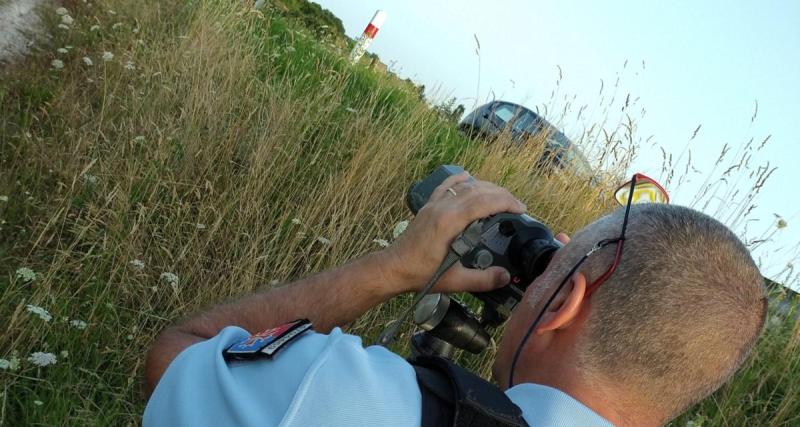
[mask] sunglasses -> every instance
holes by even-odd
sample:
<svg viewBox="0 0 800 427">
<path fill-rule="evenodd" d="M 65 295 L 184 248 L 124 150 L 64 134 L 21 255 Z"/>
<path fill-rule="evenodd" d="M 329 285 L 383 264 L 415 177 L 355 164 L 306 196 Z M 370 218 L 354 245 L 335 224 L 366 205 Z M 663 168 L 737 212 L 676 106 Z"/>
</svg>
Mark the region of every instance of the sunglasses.
<svg viewBox="0 0 800 427">
<path fill-rule="evenodd" d="M 568 281 L 588 258 L 597 251 L 612 244 L 616 245 L 614 260 L 607 270 L 587 286 L 585 298 L 589 298 L 615 271 L 621 259 L 630 211 L 632 204 L 649 203 L 669 203 L 669 196 L 665 189 L 654 180 L 641 173 L 635 173 L 630 181 L 617 188 L 614 194 L 615 198 L 620 204 L 626 206 L 623 221 L 619 236 L 615 238 L 604 239 L 596 243 L 568 272 L 552 294 L 526 332 L 513 357 L 509 376 L 508 387 L 514 387 L 514 374 L 516 365 L 523 349 L 544 314 Z"/>
</svg>

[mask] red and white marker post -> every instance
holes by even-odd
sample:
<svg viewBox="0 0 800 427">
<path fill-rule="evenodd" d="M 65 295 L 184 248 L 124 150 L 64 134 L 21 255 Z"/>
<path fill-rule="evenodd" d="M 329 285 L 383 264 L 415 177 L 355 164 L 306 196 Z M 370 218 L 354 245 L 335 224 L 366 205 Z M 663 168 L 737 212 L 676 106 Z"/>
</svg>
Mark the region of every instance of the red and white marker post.
<svg viewBox="0 0 800 427">
<path fill-rule="evenodd" d="M 353 64 L 357 63 L 363 55 L 375 37 L 386 18 L 386 13 L 378 9 L 370 22 L 365 29 L 361 36 L 356 42 L 350 56 L 350 62 Z"/>
</svg>

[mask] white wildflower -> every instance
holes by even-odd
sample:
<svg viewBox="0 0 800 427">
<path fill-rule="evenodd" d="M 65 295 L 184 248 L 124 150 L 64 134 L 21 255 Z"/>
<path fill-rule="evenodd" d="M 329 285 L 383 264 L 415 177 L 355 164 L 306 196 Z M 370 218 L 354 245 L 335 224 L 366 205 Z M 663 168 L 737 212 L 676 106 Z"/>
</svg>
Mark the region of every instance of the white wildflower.
<svg viewBox="0 0 800 427">
<path fill-rule="evenodd" d="M 97 184 L 99 180 L 97 176 L 89 174 L 85 174 L 87 175 L 84 175 L 84 180 L 87 184 L 91 185 L 95 185 Z"/>
<path fill-rule="evenodd" d="M 65 359 L 69 357 L 69 352 L 66 350 L 64 350 L 60 352 L 60 357 L 63 359 Z"/>
<path fill-rule="evenodd" d="M 409 224 L 409 220 L 403 220 L 396 224 L 396 225 L 393 230 L 393 238 L 396 239 L 405 231 Z"/>
<path fill-rule="evenodd" d="M 111 15 L 116 15 L 117 13 L 116 11 L 109 9 L 108 12 Z"/>
<path fill-rule="evenodd" d="M 102 59 L 105 61 L 109 61 L 113 59 L 114 57 L 113 53 L 106 51 L 104 51 L 102 55 Z"/>
<path fill-rule="evenodd" d="M 145 138 L 143 135 L 139 135 L 135 137 L 134 137 L 133 141 L 137 143 L 143 143 L 145 142 Z"/>
<path fill-rule="evenodd" d="M 300 219 L 296 218 L 293 218 L 291 221 L 292 223 L 296 225 L 300 225 L 301 223 Z"/>
<path fill-rule="evenodd" d="M 348 112 L 352 113 L 356 113 L 357 111 L 357 110 L 351 107 L 347 107 L 344 109 Z"/>
<path fill-rule="evenodd" d="M 130 265 L 134 270 L 141 271 L 145 268 L 145 263 L 142 261 L 138 259 L 134 259 L 129 262 Z"/>
<path fill-rule="evenodd" d="M 37 366 L 42 367 L 54 364 L 58 361 L 54 354 L 46 352 L 34 352 L 29 356 L 27 360 Z"/>
<path fill-rule="evenodd" d="M 60 16 L 68 15 L 68 13 L 69 13 L 67 9 L 63 7 L 60 7 L 55 10 L 56 14 Z"/>
<path fill-rule="evenodd" d="M 206 229 L 206 225 L 201 223 L 196 223 L 195 226 L 197 229 L 202 230 Z"/>
<path fill-rule="evenodd" d="M 38 406 L 42 406 L 43 405 L 43 401 L 39 400 L 35 400 L 33 401 L 34 405 Z"/>
<path fill-rule="evenodd" d="M 74 20 L 70 15 L 66 14 L 67 15 L 62 15 L 61 18 L 62 23 L 66 25 L 71 25 L 74 21 Z"/>
<path fill-rule="evenodd" d="M 20 366 L 20 362 L 19 358 L 14 355 L 9 360 L 4 359 L 0 359 L 0 369 L 5 370 L 13 371 L 17 371 Z"/>
<path fill-rule="evenodd" d="M 85 321 L 77 319 L 73 319 L 69 321 L 70 326 L 80 330 L 84 330 L 86 329 L 88 325 Z"/>
<path fill-rule="evenodd" d="M 176 294 L 179 292 L 178 284 L 179 286 L 179 279 L 177 275 L 173 273 L 169 272 L 164 272 L 160 274 L 160 279 L 170 285 Z"/>
<path fill-rule="evenodd" d="M 124 66 L 124 68 L 131 71 L 137 69 L 132 61 L 127 61 Z"/>
<path fill-rule="evenodd" d="M 30 282 L 36 279 L 37 275 L 33 270 L 27 267 L 21 267 L 16 270 L 16 277 L 21 279 L 25 282 Z"/>
<path fill-rule="evenodd" d="M 92 32 L 100 30 L 101 27 L 98 25 L 92 25 L 90 28 L 90 32 Z"/>
<path fill-rule="evenodd" d="M 331 245 L 331 241 L 325 237 L 319 236 L 316 240 L 320 243 L 327 246 Z"/>
<path fill-rule="evenodd" d="M 9 199 L 8 196 L 4 195 L 0 195 L 0 202 L 8 202 Z"/>
<path fill-rule="evenodd" d="M 373 242 L 379 245 L 380 247 L 385 248 L 389 246 L 389 242 L 387 240 L 383 239 L 373 239 Z"/>
<path fill-rule="evenodd" d="M 57 27 L 60 29 L 66 30 L 70 30 L 70 27 L 68 25 L 61 23 L 60 25 L 59 23 Z"/>
<path fill-rule="evenodd" d="M 26 305 L 27 311 L 38 316 L 38 317 L 46 322 L 52 321 L 52 316 L 47 310 L 42 307 L 30 304 Z"/>
<path fill-rule="evenodd" d="M 302 239 L 306 237 L 306 233 L 301 231 L 296 233 L 297 238 Z"/>
<path fill-rule="evenodd" d="M 134 336 L 132 334 L 128 334 L 126 337 L 127 341 L 128 339 L 129 341 L 134 339 Z"/>
<path fill-rule="evenodd" d="M 67 54 L 68 52 L 69 51 L 65 48 L 58 48 L 56 51 L 61 54 Z"/>
<path fill-rule="evenodd" d="M 87 66 L 93 66 L 93 61 L 88 57 L 83 57 L 82 59 L 83 63 Z"/>
<path fill-rule="evenodd" d="M 116 30 L 121 27 L 122 27 L 123 24 L 121 22 L 117 22 L 112 25 L 112 30 Z"/>
<path fill-rule="evenodd" d="M 138 27 L 136 28 L 135 28 L 131 31 L 135 34 L 138 34 L 140 30 Z"/>
<path fill-rule="evenodd" d="M 51 66 L 52 64 L 53 69 L 62 69 L 64 66 L 64 62 L 58 59 L 55 59 L 51 61 Z"/>
</svg>

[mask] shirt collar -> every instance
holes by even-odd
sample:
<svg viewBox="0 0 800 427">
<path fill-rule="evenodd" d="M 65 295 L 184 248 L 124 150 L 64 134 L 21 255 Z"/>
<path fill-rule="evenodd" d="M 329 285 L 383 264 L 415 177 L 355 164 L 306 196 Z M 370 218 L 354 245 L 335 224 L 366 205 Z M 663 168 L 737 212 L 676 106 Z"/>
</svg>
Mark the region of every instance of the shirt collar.
<svg viewBox="0 0 800 427">
<path fill-rule="evenodd" d="M 557 389 L 543 385 L 528 383 L 523 383 L 506 390 L 506 395 L 521 409 L 526 422 L 532 426 L 551 427 L 597 426 L 608 427 L 614 427 L 611 423 L 580 402 L 569 395 Z"/>
</svg>

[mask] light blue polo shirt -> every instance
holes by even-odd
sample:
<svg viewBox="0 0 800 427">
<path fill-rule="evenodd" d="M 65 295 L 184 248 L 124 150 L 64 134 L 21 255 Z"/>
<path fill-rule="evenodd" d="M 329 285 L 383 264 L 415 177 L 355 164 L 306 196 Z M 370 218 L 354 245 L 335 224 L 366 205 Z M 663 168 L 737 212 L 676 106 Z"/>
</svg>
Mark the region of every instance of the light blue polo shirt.
<svg viewBox="0 0 800 427">
<path fill-rule="evenodd" d="M 164 373 L 146 407 L 143 420 L 143 426 L 251 426 L 255 427 L 400 426 L 418 427 L 421 421 L 421 395 L 413 367 L 401 357 L 380 346 L 363 347 L 360 337 L 345 334 L 337 327 L 329 334 L 306 332 L 288 344 L 271 359 L 225 362 L 221 352 L 234 343 L 247 338 L 250 334 L 239 327 L 227 327 L 214 338 L 191 346 L 179 354 Z M 510 399 L 522 409 L 524 417 L 529 424 L 536 427 L 611 426 L 610 423 L 570 396 L 556 389 L 536 384 L 520 384 L 506 391 Z"/>
</svg>

